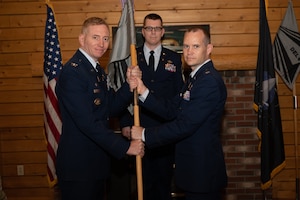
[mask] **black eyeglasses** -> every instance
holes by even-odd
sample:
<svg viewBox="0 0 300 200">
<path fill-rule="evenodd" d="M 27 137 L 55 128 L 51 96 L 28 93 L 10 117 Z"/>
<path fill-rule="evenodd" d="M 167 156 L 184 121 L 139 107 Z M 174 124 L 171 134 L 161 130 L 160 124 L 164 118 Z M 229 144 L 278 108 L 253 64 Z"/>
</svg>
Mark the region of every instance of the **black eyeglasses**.
<svg viewBox="0 0 300 200">
<path fill-rule="evenodd" d="M 155 31 L 159 32 L 162 31 L 163 27 L 155 27 L 148 26 L 144 27 L 145 30 L 149 32 L 154 30 Z"/>
</svg>

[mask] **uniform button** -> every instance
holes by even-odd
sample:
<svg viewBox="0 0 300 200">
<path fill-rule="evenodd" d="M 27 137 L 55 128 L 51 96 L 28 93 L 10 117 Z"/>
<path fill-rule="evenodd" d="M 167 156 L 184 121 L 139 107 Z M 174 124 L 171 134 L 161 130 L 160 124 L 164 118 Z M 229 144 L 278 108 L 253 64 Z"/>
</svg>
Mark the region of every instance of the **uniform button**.
<svg viewBox="0 0 300 200">
<path fill-rule="evenodd" d="M 93 92 L 96 93 L 100 93 L 100 89 L 94 89 Z"/>
<path fill-rule="evenodd" d="M 101 99 L 100 98 L 96 98 L 94 101 L 95 106 L 96 105 L 100 105 L 101 103 Z"/>
<path fill-rule="evenodd" d="M 151 81 L 152 82 L 154 82 L 153 78 Z"/>
</svg>

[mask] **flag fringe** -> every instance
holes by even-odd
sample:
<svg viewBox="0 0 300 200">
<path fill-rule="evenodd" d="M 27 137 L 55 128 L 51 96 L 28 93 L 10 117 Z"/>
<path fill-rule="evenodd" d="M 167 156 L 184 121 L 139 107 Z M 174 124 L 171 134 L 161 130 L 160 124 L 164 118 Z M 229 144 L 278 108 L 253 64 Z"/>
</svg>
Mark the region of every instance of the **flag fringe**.
<svg viewBox="0 0 300 200">
<path fill-rule="evenodd" d="M 285 168 L 286 164 L 286 162 L 284 161 L 273 170 L 272 169 L 270 180 L 265 183 L 262 183 L 261 186 L 262 190 L 265 190 L 271 187 L 272 184 L 272 180 L 279 172 Z"/>
<path fill-rule="evenodd" d="M 258 105 L 254 103 L 253 106 L 254 111 L 255 109 L 255 112 L 258 112 Z"/>
<path fill-rule="evenodd" d="M 286 161 L 284 159 L 284 161 L 272 170 L 270 174 L 270 177 L 269 181 L 265 182 L 266 183 L 261 183 L 261 189 L 264 190 L 265 190 L 271 187 L 272 183 L 272 179 L 282 170 L 284 169 L 286 165 Z M 260 141 L 258 145 L 258 151 L 261 152 L 261 140 L 262 134 L 260 130 L 258 128 L 257 130 L 257 135 Z M 255 105 L 257 106 L 258 105 L 254 104 Z"/>
</svg>

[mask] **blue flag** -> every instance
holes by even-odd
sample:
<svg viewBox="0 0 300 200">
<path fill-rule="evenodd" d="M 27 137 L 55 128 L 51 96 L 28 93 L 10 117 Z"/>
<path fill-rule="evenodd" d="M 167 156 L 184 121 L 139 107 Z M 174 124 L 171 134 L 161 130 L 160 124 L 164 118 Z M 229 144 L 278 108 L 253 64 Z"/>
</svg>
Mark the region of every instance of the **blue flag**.
<svg viewBox="0 0 300 200">
<path fill-rule="evenodd" d="M 264 0 L 259 0 L 260 2 L 259 40 L 259 44 L 256 74 L 254 101 L 254 108 L 257 113 L 257 123 L 258 129 L 257 133 L 260 140 L 259 146 L 261 155 L 261 188 L 264 190 L 268 189 L 272 183 L 272 178 L 282 170 L 285 166 L 285 158 L 283 137 L 282 130 L 282 125 L 277 90 L 274 65 L 273 62 L 272 46 L 271 42 L 269 26 L 267 20 L 265 2 Z"/>
</svg>

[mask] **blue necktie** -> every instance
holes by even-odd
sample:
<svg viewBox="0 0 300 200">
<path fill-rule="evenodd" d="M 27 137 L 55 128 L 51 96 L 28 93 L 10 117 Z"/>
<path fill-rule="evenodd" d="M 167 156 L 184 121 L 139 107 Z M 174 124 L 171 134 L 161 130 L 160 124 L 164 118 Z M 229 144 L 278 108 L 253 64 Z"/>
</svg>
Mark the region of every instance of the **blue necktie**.
<svg viewBox="0 0 300 200">
<path fill-rule="evenodd" d="M 98 62 L 96 65 L 97 73 L 100 75 L 98 76 L 102 76 L 102 69 L 100 65 L 99 64 Z"/>
<path fill-rule="evenodd" d="M 96 67 L 98 75 L 101 81 L 105 81 L 104 80 L 106 81 L 106 76 L 104 71 L 100 65 L 99 64 L 98 62 L 96 66 Z"/>
</svg>

